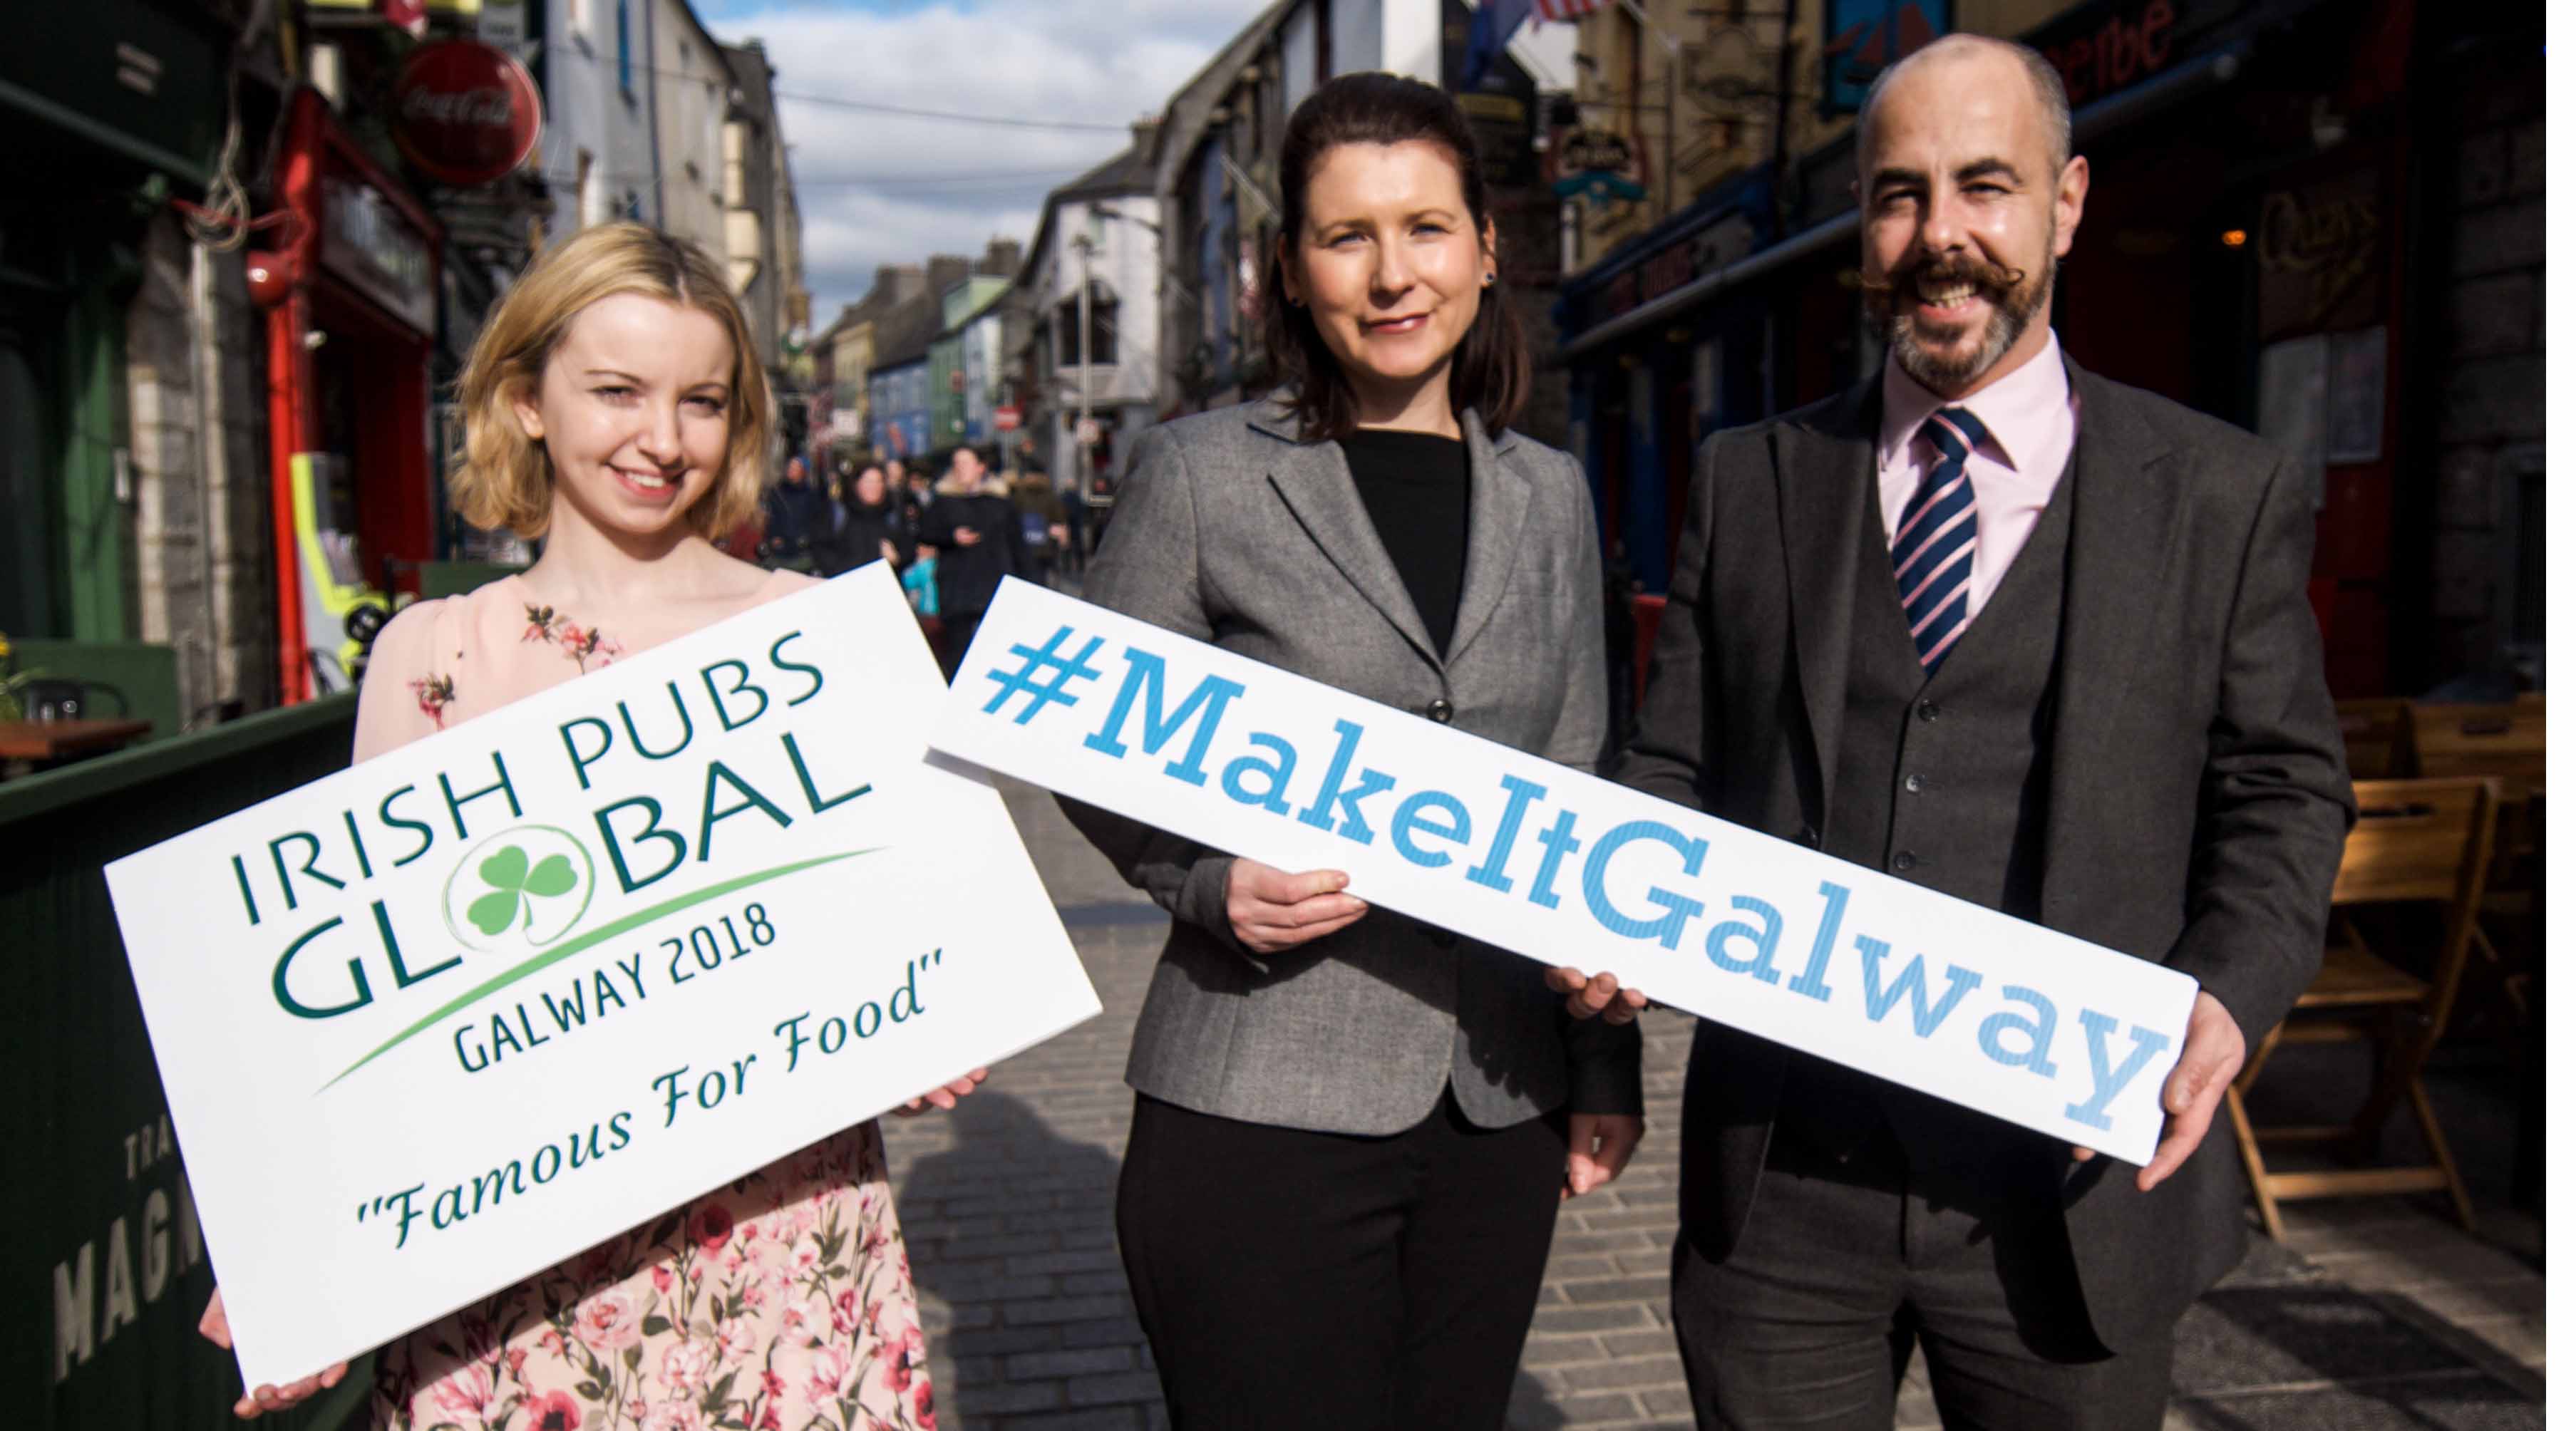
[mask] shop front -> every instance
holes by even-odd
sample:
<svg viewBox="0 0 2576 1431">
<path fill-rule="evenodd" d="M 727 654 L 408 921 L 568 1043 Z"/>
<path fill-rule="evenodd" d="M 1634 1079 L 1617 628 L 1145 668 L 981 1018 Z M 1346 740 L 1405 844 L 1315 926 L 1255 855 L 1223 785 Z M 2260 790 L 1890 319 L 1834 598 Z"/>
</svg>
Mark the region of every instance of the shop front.
<svg viewBox="0 0 2576 1431">
<path fill-rule="evenodd" d="M 430 383 L 439 304 L 438 232 L 415 199 L 362 154 L 317 94 L 306 89 L 292 100 L 281 167 L 280 202 L 295 215 L 291 239 L 269 263 L 270 398 L 282 689 L 289 702 L 351 686 L 399 572 L 435 556 L 438 498 L 431 464 Z"/>
</svg>

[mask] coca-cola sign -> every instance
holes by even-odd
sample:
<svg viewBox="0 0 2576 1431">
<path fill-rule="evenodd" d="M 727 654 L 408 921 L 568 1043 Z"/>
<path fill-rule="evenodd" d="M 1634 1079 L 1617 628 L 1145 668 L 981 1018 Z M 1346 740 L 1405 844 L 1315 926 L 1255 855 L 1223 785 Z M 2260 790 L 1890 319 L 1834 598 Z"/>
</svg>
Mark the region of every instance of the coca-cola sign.
<svg viewBox="0 0 2576 1431">
<path fill-rule="evenodd" d="M 405 157 L 436 182 L 463 188 L 488 183 L 515 170 L 536 148 L 542 127 L 542 103 L 530 74 L 518 60 L 495 47 L 461 40 L 425 45 L 414 52 L 395 83 L 393 136 Z"/>
</svg>

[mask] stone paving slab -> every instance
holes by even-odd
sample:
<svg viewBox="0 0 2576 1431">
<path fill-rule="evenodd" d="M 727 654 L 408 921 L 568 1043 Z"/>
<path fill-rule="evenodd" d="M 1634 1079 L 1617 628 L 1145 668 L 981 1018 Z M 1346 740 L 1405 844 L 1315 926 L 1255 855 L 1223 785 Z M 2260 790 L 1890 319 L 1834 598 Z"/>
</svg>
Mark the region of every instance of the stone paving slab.
<svg viewBox="0 0 2576 1431">
<path fill-rule="evenodd" d="M 1121 1079 L 1128 1041 L 1166 927 L 1161 911 L 1115 876 L 1040 791 L 1005 781 L 1005 795 L 1100 995 L 1104 1015 L 1013 1060 L 954 1114 L 885 1122 L 889 1164 L 915 1270 L 944 1424 L 971 1428 L 1154 1431 L 1169 1425 L 1116 1254 L 1111 1200 L 1133 1100 Z M 1645 1018 L 1649 1140 L 1612 1188 L 1565 1204 L 1509 1416 L 1514 1431 L 1690 1426 L 1689 1407 L 1664 1301 L 1676 1209 L 1678 1108 L 1690 1021 L 1661 1012 Z M 2262 1240 L 2227 1287 L 2274 1288 L 2335 1280 L 2359 1296 L 2406 1296 L 2425 1318 L 2452 1319 L 2499 1373 L 2538 1379 L 2542 1350 L 2541 1281 L 2533 1254 L 2467 1235 L 2417 1202 L 2380 1199 L 2291 1207 L 2286 1248 Z M 2220 1394 L 2177 1405 L 2168 1428 L 2275 1426 L 2517 1426 L 2535 1424 L 2489 1374 L 2428 1362 L 2365 1382 L 2219 1384 L 2211 1368 L 2184 1383 Z M 1919 1358 L 1900 1389 L 1896 1428 L 1939 1426 Z"/>
</svg>

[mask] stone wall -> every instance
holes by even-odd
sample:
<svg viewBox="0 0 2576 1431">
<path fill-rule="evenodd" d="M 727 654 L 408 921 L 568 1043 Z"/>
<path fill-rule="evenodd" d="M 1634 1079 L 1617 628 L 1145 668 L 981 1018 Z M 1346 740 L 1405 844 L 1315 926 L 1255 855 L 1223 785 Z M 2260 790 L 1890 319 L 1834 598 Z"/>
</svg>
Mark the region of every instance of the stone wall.
<svg viewBox="0 0 2576 1431">
<path fill-rule="evenodd" d="M 263 315 L 248 297 L 241 253 L 213 253 L 194 246 L 173 216 L 154 217 L 144 238 L 144 274 L 128 313 L 127 349 L 139 639 L 176 648 L 183 709 L 194 726 L 212 721 L 214 709 L 232 701 L 255 710 L 275 703 L 275 629 Z"/>
<path fill-rule="evenodd" d="M 2520 684 L 2536 684 L 2538 612 L 2519 608 L 2516 589 L 2525 543 L 2541 543 L 2536 492 L 2545 427 L 2544 324 L 2543 84 L 2536 56 L 2503 53 L 2499 45 L 2462 55 L 2448 112 L 2457 161 L 2452 192 L 2434 195 L 2430 217 L 2447 257 L 2439 331 L 2431 335 L 2437 361 L 2419 368 L 2443 385 L 2438 433 L 2439 483 L 2431 556 L 2433 648 L 2428 675 L 2433 683 L 2461 675 L 2516 673 Z"/>
</svg>

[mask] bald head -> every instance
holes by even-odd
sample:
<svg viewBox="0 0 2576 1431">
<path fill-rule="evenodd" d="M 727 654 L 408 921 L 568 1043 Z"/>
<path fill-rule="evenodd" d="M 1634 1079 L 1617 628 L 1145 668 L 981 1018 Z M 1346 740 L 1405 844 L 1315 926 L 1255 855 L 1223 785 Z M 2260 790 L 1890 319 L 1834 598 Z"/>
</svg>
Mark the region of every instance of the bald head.
<svg viewBox="0 0 2576 1431">
<path fill-rule="evenodd" d="M 1931 83 L 1972 85 L 1981 90 L 1991 85 L 2018 85 L 2026 92 L 2048 148 L 2052 169 L 2063 169 L 2072 154 L 2071 115 L 2063 81 L 2056 67 L 2035 49 L 2012 41 L 1962 33 L 1944 36 L 1881 72 L 1871 85 L 1857 117 L 1857 150 L 1864 173 L 1868 170 L 1874 120 L 1889 92 L 1897 87 Z"/>
</svg>

